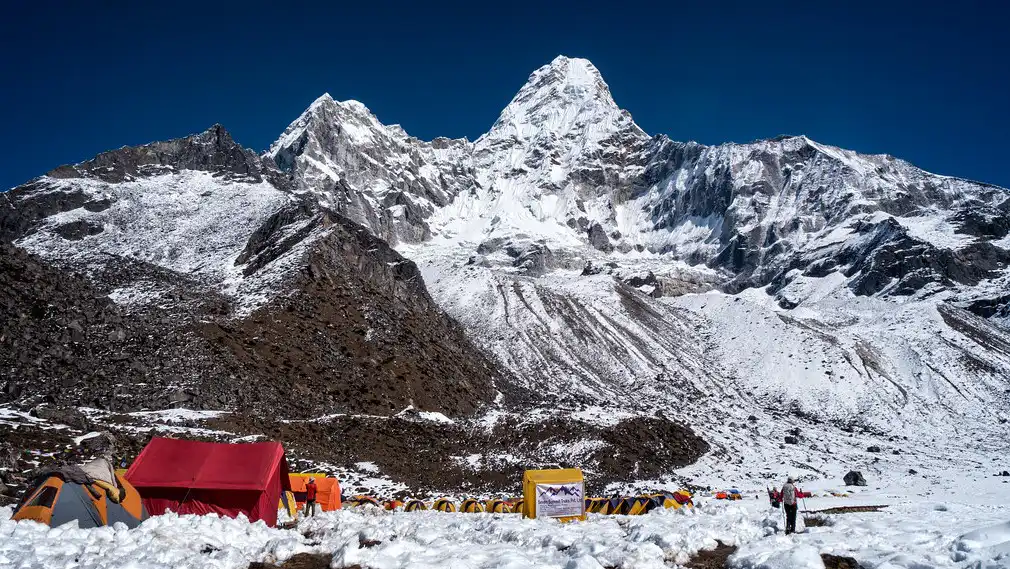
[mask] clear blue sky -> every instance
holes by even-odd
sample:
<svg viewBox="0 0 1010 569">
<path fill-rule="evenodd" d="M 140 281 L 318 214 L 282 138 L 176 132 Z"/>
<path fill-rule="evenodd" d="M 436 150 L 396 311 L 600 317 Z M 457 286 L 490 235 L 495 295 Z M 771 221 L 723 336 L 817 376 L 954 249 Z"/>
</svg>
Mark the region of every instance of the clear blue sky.
<svg viewBox="0 0 1010 569">
<path fill-rule="evenodd" d="M 363 101 L 385 123 L 401 123 L 410 134 L 426 139 L 442 136 L 475 138 L 486 130 L 533 70 L 559 54 L 589 58 L 600 69 L 615 98 L 647 132 L 706 143 L 741 142 L 783 134 L 805 134 L 819 141 L 865 152 L 894 154 L 931 171 L 1010 186 L 1010 35 L 1004 2 L 814 2 L 479 2 L 453 4 L 362 2 L 145 2 L 73 2 L 11 2 L 0 21 L 0 78 L 0 188 L 9 188 L 61 164 L 84 160 L 103 150 L 182 136 L 222 122 L 240 143 L 261 151 L 321 93 Z"/>
</svg>

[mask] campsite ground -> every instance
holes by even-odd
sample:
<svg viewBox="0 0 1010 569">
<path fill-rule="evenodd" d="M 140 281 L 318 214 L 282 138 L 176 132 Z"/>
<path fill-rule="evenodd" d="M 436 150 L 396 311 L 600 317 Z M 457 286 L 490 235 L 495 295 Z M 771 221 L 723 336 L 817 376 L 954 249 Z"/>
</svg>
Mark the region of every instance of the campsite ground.
<svg viewBox="0 0 1010 569">
<path fill-rule="evenodd" d="M 1008 468 L 1004 440 L 962 438 L 960 446 L 947 442 L 888 440 L 874 434 L 804 426 L 800 445 L 782 445 L 774 434 L 786 430 L 786 419 L 764 416 L 744 431 L 730 426 L 707 433 L 716 450 L 689 467 L 676 469 L 677 476 L 701 487 L 741 489 L 746 499 L 735 502 L 718 501 L 699 494 L 693 511 L 661 511 L 642 516 L 591 516 L 587 522 L 563 525 L 544 520 L 523 520 L 514 515 L 415 513 L 355 510 L 330 513 L 300 522 L 294 529 L 274 529 L 240 520 L 168 515 L 150 519 L 137 529 L 105 528 L 85 530 L 65 526 L 52 529 L 29 522 L 11 523 L 9 510 L 0 509 L 0 568 L 67 567 L 156 569 L 172 567 L 245 568 L 260 562 L 279 566 L 299 553 L 331 556 L 335 568 L 447 567 L 474 568 L 554 567 L 575 569 L 675 567 L 702 560 L 698 552 L 716 549 L 720 543 L 737 550 L 722 564 L 742 568 L 825 567 L 825 556 L 851 557 L 867 569 L 1010 568 L 1010 477 L 995 476 Z M 106 418 L 89 409 L 88 422 L 72 429 L 65 420 L 46 419 L 10 409 L 0 411 L 0 435 L 15 435 L 22 451 L 16 458 L 20 470 L 60 457 L 62 452 L 88 446 L 86 436 Z M 238 441 L 250 439 L 242 434 L 211 430 L 203 421 L 219 412 L 175 410 L 118 416 L 116 433 L 127 441 L 157 433 Z M 808 498 L 800 508 L 813 511 L 842 507 L 887 506 L 879 510 L 817 516 L 825 524 L 789 537 L 782 535 L 782 511 L 769 508 L 764 488 L 780 483 L 787 472 L 800 477 L 802 489 L 823 495 L 835 491 L 849 496 Z M 361 488 L 384 498 L 407 490 L 373 463 L 358 462 L 350 469 L 330 465 L 351 494 Z M 606 491 L 633 492 L 638 488 L 676 488 L 677 478 L 613 485 Z M 863 471 L 869 485 L 862 488 L 843 487 L 841 478 L 850 467 Z M 327 466 L 298 460 L 291 464 L 297 470 Z M 720 566 L 718 555 L 708 555 L 704 567 Z M 868 452 L 870 444 L 882 445 L 884 452 Z"/>
<path fill-rule="evenodd" d="M 880 569 L 962 567 L 989 569 L 1010 567 L 1010 486 L 1003 477 L 967 478 L 953 475 L 944 480 L 910 484 L 905 480 L 864 487 L 846 497 L 807 498 L 805 509 L 820 510 L 844 506 L 885 505 L 881 511 L 826 515 L 824 526 L 804 528 L 795 536 L 783 536 L 782 511 L 770 508 L 760 486 L 742 487 L 745 500 L 730 502 L 698 496 L 695 510 L 666 510 L 635 517 L 591 515 L 585 523 L 560 524 L 547 520 L 524 520 L 515 515 L 411 513 L 361 509 L 328 513 L 300 521 L 295 529 L 275 529 L 241 520 L 168 515 L 150 519 L 138 529 L 108 528 L 85 530 L 6 521 L 8 510 L 0 512 L 0 566 L 18 568 L 83 566 L 98 569 L 125 567 L 144 569 L 176 567 L 245 568 L 256 561 L 280 565 L 298 553 L 332 555 L 332 567 L 425 567 L 492 568 L 547 567 L 582 569 L 609 567 L 642 568 L 682 566 L 721 543 L 738 549 L 726 562 L 730 568 L 824 568 L 823 554 L 853 558 L 864 567 Z M 807 483 L 805 488 L 819 494 L 846 489 L 829 481 Z"/>
</svg>

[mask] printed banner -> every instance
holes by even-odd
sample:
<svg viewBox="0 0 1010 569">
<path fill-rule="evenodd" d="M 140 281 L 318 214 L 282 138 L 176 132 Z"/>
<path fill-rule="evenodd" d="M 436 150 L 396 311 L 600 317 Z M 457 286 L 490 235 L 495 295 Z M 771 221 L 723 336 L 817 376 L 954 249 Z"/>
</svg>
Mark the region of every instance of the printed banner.
<svg viewBox="0 0 1010 569">
<path fill-rule="evenodd" d="M 584 486 L 582 482 L 555 484 L 536 484 L 536 517 L 575 517 L 582 516 L 584 512 Z"/>
</svg>

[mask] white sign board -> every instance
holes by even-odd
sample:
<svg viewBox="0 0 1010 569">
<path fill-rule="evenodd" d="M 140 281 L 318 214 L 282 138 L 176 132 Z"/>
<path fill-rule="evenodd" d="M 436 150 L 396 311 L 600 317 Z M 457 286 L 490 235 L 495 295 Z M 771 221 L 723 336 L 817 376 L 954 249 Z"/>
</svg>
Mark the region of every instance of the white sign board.
<svg viewBox="0 0 1010 569">
<path fill-rule="evenodd" d="M 584 486 L 582 482 L 555 484 L 536 484 L 536 517 L 576 517 L 584 515 Z"/>
</svg>

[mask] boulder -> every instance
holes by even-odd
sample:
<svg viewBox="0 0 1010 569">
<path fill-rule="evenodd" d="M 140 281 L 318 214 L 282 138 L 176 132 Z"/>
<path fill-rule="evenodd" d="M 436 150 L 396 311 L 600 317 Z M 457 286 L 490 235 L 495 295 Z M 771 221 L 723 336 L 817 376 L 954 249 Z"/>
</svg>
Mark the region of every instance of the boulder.
<svg viewBox="0 0 1010 569">
<path fill-rule="evenodd" d="M 843 478 L 845 484 L 849 486 L 866 486 L 867 484 L 861 472 L 857 471 L 849 471 Z"/>
<path fill-rule="evenodd" d="M 591 246 L 598 250 L 605 252 L 609 252 L 613 250 L 613 247 L 605 231 L 599 223 L 593 223 L 587 231 L 587 235 Z"/>
<path fill-rule="evenodd" d="M 479 244 L 476 251 L 478 255 L 486 255 L 498 251 L 507 243 L 507 239 L 499 237 L 500 238 L 495 238 L 489 239 Z"/>
<path fill-rule="evenodd" d="M 482 267 L 490 267 L 491 265 L 487 258 L 482 255 L 471 255 L 468 260 L 467 265 L 474 265 Z"/>
<path fill-rule="evenodd" d="M 797 438 L 793 436 L 785 436 L 784 441 L 788 444 L 798 444 L 798 441 L 799 442 Z"/>
<path fill-rule="evenodd" d="M 12 444 L 8 442 L 0 443 L 0 470 L 16 471 L 18 468 L 19 457 L 18 452 Z"/>
<path fill-rule="evenodd" d="M 102 431 L 98 436 L 94 436 L 81 441 L 80 446 L 87 451 L 96 454 L 106 454 L 104 453 L 114 454 L 117 447 L 116 437 L 107 431 Z"/>
<path fill-rule="evenodd" d="M 86 416 L 77 409 L 70 407 L 58 407 L 47 405 L 43 405 L 32 409 L 31 415 L 43 419 L 52 423 L 61 424 L 81 430 L 86 430 L 90 428 L 90 423 Z"/>
<path fill-rule="evenodd" d="M 881 448 L 878 446 L 874 445 L 867 447 L 867 452 L 876 453 L 877 453 L 881 452 Z"/>
<path fill-rule="evenodd" d="M 824 565 L 825 569 L 862 569 L 862 567 L 854 558 L 845 556 L 839 556 L 825 553 L 821 555 L 821 559 Z"/>
<path fill-rule="evenodd" d="M 638 289 L 654 298 L 658 298 L 662 296 L 662 287 L 655 275 L 650 271 L 643 272 L 622 277 L 623 282 L 630 286 Z"/>
<path fill-rule="evenodd" d="M 514 258 L 513 266 L 519 268 L 521 272 L 531 276 L 541 276 L 552 270 L 556 267 L 555 259 L 553 253 L 547 246 L 542 243 L 532 243 L 523 248 L 510 245 L 507 249 L 507 253 Z"/>
<path fill-rule="evenodd" d="M 580 276 L 587 276 L 596 275 L 602 273 L 604 269 L 603 267 L 598 265 L 593 265 L 592 261 L 587 261 L 585 266 Z"/>
</svg>

